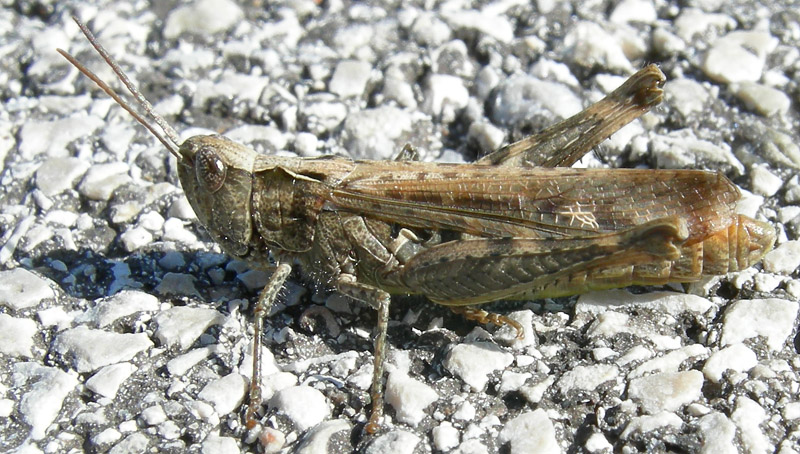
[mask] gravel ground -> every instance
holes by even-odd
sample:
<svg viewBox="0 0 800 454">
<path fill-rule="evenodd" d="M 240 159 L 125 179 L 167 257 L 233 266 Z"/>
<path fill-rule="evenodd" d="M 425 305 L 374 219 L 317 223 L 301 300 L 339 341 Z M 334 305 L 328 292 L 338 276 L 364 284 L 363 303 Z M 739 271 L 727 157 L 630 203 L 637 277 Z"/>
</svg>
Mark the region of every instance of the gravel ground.
<svg viewBox="0 0 800 454">
<path fill-rule="evenodd" d="M 751 2 L 630 0 L 565 3 L 547 0 L 357 2 L 293 0 L 238 5 L 227 0 L 203 0 L 195 3 L 2 1 L 0 93 L 0 179 L 0 452 L 325 452 L 468 453 L 633 452 L 796 453 L 800 430 L 798 307 L 800 251 L 800 123 L 800 9 L 790 1 L 761 5 Z M 69 17 L 80 16 L 183 137 L 217 131 L 265 153 L 307 156 L 334 154 L 388 160 L 407 142 L 419 148 L 425 160 L 463 162 L 574 113 L 605 94 L 646 63 L 657 62 L 668 77 L 663 105 L 618 133 L 579 164 L 592 167 L 702 168 L 722 171 L 742 189 L 741 212 L 773 224 L 779 234 L 775 250 L 753 269 L 687 286 L 619 290 L 495 307 L 522 323 L 529 335 L 519 342 L 508 328 L 479 327 L 419 298 L 395 298 L 389 333 L 390 361 L 384 430 L 373 436 L 362 435 L 371 373 L 373 311 L 340 296 L 311 291 L 297 276 L 288 284 L 267 323 L 264 345 L 265 430 L 249 434 L 242 426 L 253 304 L 269 274 L 225 257 L 196 221 L 174 174 L 175 162 L 162 146 L 54 51 L 58 47 L 70 51 L 108 80 L 112 79 Z"/>
</svg>

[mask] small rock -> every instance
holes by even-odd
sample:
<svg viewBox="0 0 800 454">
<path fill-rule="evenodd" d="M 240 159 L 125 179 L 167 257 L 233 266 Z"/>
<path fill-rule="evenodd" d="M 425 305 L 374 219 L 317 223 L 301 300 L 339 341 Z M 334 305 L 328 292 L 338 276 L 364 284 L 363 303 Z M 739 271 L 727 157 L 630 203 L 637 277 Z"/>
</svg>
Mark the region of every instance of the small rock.
<svg viewBox="0 0 800 454">
<path fill-rule="evenodd" d="M 331 413 L 330 407 L 324 395 L 315 389 L 307 386 L 294 386 L 278 391 L 270 400 L 270 408 L 275 408 L 277 412 L 286 416 L 292 421 L 298 431 L 303 432 L 327 419 Z"/>
<path fill-rule="evenodd" d="M 212 347 L 202 347 L 193 349 L 186 353 L 176 357 L 167 362 L 167 369 L 170 374 L 178 377 L 184 375 L 195 365 L 211 355 L 216 349 Z"/>
<path fill-rule="evenodd" d="M 96 329 L 90 329 L 84 326 L 80 326 L 58 334 L 53 343 L 54 351 L 70 362 L 72 367 L 77 371 L 82 373 L 94 371 L 104 366 L 130 360 L 137 354 L 150 348 L 153 344 L 145 333 L 129 334 L 114 333 Z"/>
<path fill-rule="evenodd" d="M 426 94 L 423 108 L 433 116 L 442 118 L 443 122 L 452 121 L 460 110 L 466 107 L 469 100 L 469 93 L 463 81 L 460 77 L 443 74 L 435 74 L 428 77 L 426 87 Z"/>
<path fill-rule="evenodd" d="M 642 363 L 627 375 L 628 378 L 640 377 L 653 372 L 678 372 L 681 365 L 688 359 L 693 359 L 707 355 L 707 348 L 699 344 L 692 344 L 670 352 L 660 357 L 654 358 Z"/>
<path fill-rule="evenodd" d="M 247 388 L 247 383 L 245 379 L 242 375 L 236 373 L 232 373 L 226 376 L 208 383 L 198 395 L 199 398 L 212 404 L 219 415 L 226 415 L 232 412 L 241 405 L 244 399 Z"/>
<path fill-rule="evenodd" d="M 106 298 L 97 303 L 95 307 L 87 311 L 86 315 L 79 317 L 77 321 L 82 322 L 94 320 L 98 327 L 102 328 L 111 324 L 118 319 L 138 312 L 157 311 L 159 308 L 159 300 L 154 296 L 140 291 L 132 290 L 123 290 L 116 294 Z"/>
<path fill-rule="evenodd" d="M 167 420 L 167 416 L 162 406 L 160 405 L 154 405 L 143 410 L 140 415 L 145 424 L 150 426 L 154 426 L 162 423 Z"/>
<path fill-rule="evenodd" d="M 788 338 L 791 334 L 798 315 L 799 302 L 773 298 L 766 299 L 742 300 L 735 302 L 727 308 L 724 315 L 721 341 L 723 345 L 737 344 L 747 339 L 762 336 L 766 338 L 766 343 L 772 351 L 780 351 Z"/>
<path fill-rule="evenodd" d="M 543 409 L 525 412 L 505 423 L 499 435 L 499 442 L 510 444 L 510 454 L 536 453 L 541 454 L 557 454 L 562 452 L 557 439 L 554 425 Z"/>
<path fill-rule="evenodd" d="M 791 99 L 784 92 L 777 89 L 753 82 L 746 81 L 734 85 L 731 87 L 734 93 L 749 109 L 753 110 L 763 116 L 770 117 L 777 115 L 783 115 L 787 113 L 791 104 Z"/>
<path fill-rule="evenodd" d="M 652 1 L 648 0 L 623 0 L 617 4 L 609 18 L 611 22 L 620 24 L 629 23 L 638 23 L 653 24 L 657 19 L 657 13 Z"/>
<path fill-rule="evenodd" d="M 424 410 L 439 398 L 437 392 L 429 386 L 412 378 L 401 372 L 397 371 L 390 373 L 387 379 L 385 395 L 386 402 L 394 407 L 397 420 L 408 424 L 414 426 L 420 423 L 427 415 Z"/>
<path fill-rule="evenodd" d="M 224 454 L 240 452 L 241 451 L 236 439 L 231 437 L 221 437 L 212 433 L 202 442 L 202 446 L 200 450 L 201 454 Z"/>
<path fill-rule="evenodd" d="M 140 248 L 147 246 L 153 242 L 153 235 L 146 229 L 142 227 L 135 227 L 126 231 L 120 236 L 120 240 L 127 251 L 132 252 Z"/>
<path fill-rule="evenodd" d="M 734 441 L 736 433 L 736 427 L 723 413 L 714 412 L 702 417 L 698 423 L 698 427 L 700 436 L 703 441 L 702 448 L 700 452 L 704 454 L 736 454 L 739 452 Z"/>
<path fill-rule="evenodd" d="M 502 43 L 510 43 L 514 38 L 514 27 L 507 16 L 496 14 L 490 11 L 479 11 L 467 9 L 456 8 L 443 10 L 443 17 L 453 30 L 462 28 L 476 31 L 482 34 L 487 35 Z"/>
<path fill-rule="evenodd" d="M 509 126 L 522 124 L 538 117 L 552 118 L 554 115 L 559 118 L 567 118 L 582 110 L 582 102 L 572 91 L 562 84 L 541 80 L 525 75 L 514 75 L 504 80 L 498 85 L 496 94 L 491 103 L 490 115 L 494 123 Z"/>
<path fill-rule="evenodd" d="M 744 450 L 750 453 L 770 453 L 775 451 L 775 447 L 770 442 L 766 434 L 760 429 L 760 425 L 769 419 L 769 417 L 763 407 L 754 401 L 746 397 L 740 396 L 736 398 L 736 406 L 731 416 L 731 420 L 738 428 Z"/>
<path fill-rule="evenodd" d="M 485 342 L 456 344 L 448 353 L 443 363 L 444 367 L 453 374 L 459 377 L 466 383 L 476 390 L 484 389 L 488 381 L 488 375 L 493 372 L 508 367 L 513 361 L 513 355 L 502 350 L 496 345 Z"/>
<path fill-rule="evenodd" d="M 758 362 L 756 355 L 751 349 L 740 343 L 738 343 L 722 349 L 712 354 L 706 362 L 703 368 L 703 375 L 714 383 L 719 383 L 722 379 L 724 371 L 731 370 L 737 372 L 746 372 L 753 368 Z"/>
<path fill-rule="evenodd" d="M 683 422 L 679 416 L 670 412 L 661 412 L 654 415 L 647 415 L 632 418 L 625 428 L 621 435 L 622 439 L 629 439 L 634 435 L 651 433 L 657 431 L 663 432 L 671 430 L 676 431 L 681 429 Z"/>
<path fill-rule="evenodd" d="M 377 108 L 363 110 L 349 115 L 345 122 L 343 134 L 345 147 L 352 158 L 360 159 L 392 159 L 399 148 L 396 142 L 402 135 L 411 132 L 413 123 L 411 115 L 395 107 L 384 106 Z"/>
<path fill-rule="evenodd" d="M 692 402 L 700 398 L 703 381 L 703 374 L 695 370 L 681 372 L 655 374 L 635 379 L 629 382 L 627 391 L 628 397 L 639 402 L 643 411 L 649 414 L 653 414 L 663 411 L 675 411 L 684 405 Z"/>
<path fill-rule="evenodd" d="M 201 1 L 176 8 L 171 11 L 165 20 L 163 31 L 165 38 L 172 40 L 184 33 L 190 33 L 200 35 L 210 35 L 227 30 L 241 21 L 245 15 L 242 9 L 234 2 L 230 0 L 201 0 Z"/>
<path fill-rule="evenodd" d="M 755 82 L 761 78 L 767 54 L 776 48 L 778 41 L 767 32 L 757 31 L 744 31 L 738 30 L 730 33 L 716 41 L 708 52 L 702 66 L 704 73 L 711 79 L 724 83 Z"/>
<path fill-rule="evenodd" d="M 434 428 L 433 427 L 432 434 L 434 447 L 439 451 L 446 452 L 459 445 L 460 438 L 459 430 L 454 427 L 449 421 L 444 421 Z"/>
<path fill-rule="evenodd" d="M 80 138 L 92 136 L 96 130 L 105 124 L 103 120 L 95 116 L 76 115 L 51 121 L 28 121 L 22 124 L 18 134 L 19 138 L 19 145 L 18 149 L 21 159 L 31 162 L 35 156 L 43 153 L 51 157 L 67 157 L 67 146 L 72 142 Z"/>
<path fill-rule="evenodd" d="M 325 453 L 329 451 L 329 446 L 332 446 L 331 441 L 333 436 L 339 434 L 344 435 L 349 433 L 351 429 L 351 425 L 344 419 L 335 419 L 337 420 L 324 421 L 313 427 L 305 436 L 303 441 L 295 452 L 298 454 L 308 454 Z"/>
<path fill-rule="evenodd" d="M 778 176 L 769 171 L 765 166 L 755 165 L 751 169 L 750 174 L 752 190 L 756 193 L 768 197 L 770 197 L 776 194 L 781 188 L 783 184 L 783 180 Z"/>
<path fill-rule="evenodd" d="M 50 285 L 50 281 L 22 268 L 15 268 L 7 271 L 0 271 L 0 305 L 5 306 L 12 310 L 17 311 L 38 305 L 44 300 L 54 298 L 55 294 Z"/>
<path fill-rule="evenodd" d="M 566 394 L 572 391 L 593 391 L 605 382 L 618 380 L 620 373 L 619 369 L 616 365 L 597 364 L 588 366 L 577 366 L 568 371 L 558 380 L 557 385 L 562 393 Z"/>
<path fill-rule="evenodd" d="M 37 324 L 33 320 L 22 318 L 15 318 L 5 314 L 0 314 L 0 353 L 12 357 L 32 357 L 32 352 L 34 337 L 38 330 Z"/>
<path fill-rule="evenodd" d="M 773 250 L 766 254 L 762 262 L 765 270 L 772 273 L 790 275 L 800 268 L 800 240 L 793 240 L 784 242 Z"/>
<path fill-rule="evenodd" d="M 93 392 L 109 399 L 114 399 L 122 383 L 137 370 L 136 366 L 128 362 L 113 364 L 102 368 L 86 381 L 86 387 Z"/>
<path fill-rule="evenodd" d="M 416 452 L 415 449 L 420 444 L 421 440 L 418 436 L 410 432 L 402 430 L 393 430 L 391 432 L 381 435 L 372 442 L 365 451 L 365 454 L 383 454 L 387 453 L 400 454 L 412 454 Z"/>
<path fill-rule="evenodd" d="M 73 188 L 75 184 L 84 174 L 89 169 L 90 165 L 83 160 L 73 157 L 55 157 L 47 160 L 36 170 L 36 185 L 46 196 L 51 197 L 61 193 L 68 189 Z"/>
<path fill-rule="evenodd" d="M 157 327 L 155 335 L 162 346 L 178 346 L 182 352 L 189 348 L 210 326 L 225 323 L 225 316 L 213 309 L 183 306 L 176 306 L 159 313 L 154 317 Z"/>
<path fill-rule="evenodd" d="M 168 272 L 163 276 L 161 281 L 154 290 L 161 295 L 193 296 L 197 297 L 201 296 L 194 283 L 195 281 L 195 276 L 184 273 L 180 273 Z"/>
<path fill-rule="evenodd" d="M 587 68 L 598 66 L 619 72 L 628 73 L 633 72 L 633 67 L 625 53 L 619 40 L 596 23 L 583 21 L 572 27 L 564 39 L 565 57 L 571 59 L 575 64 Z"/>
<path fill-rule="evenodd" d="M 701 115 L 705 113 L 709 102 L 710 94 L 708 89 L 701 84 L 694 80 L 686 78 L 680 78 L 666 82 L 664 87 L 665 97 L 669 105 L 670 110 L 674 110 L 680 113 L 683 117 L 687 117 L 691 115 Z"/>
<path fill-rule="evenodd" d="M 114 191 L 119 187 L 132 181 L 128 174 L 129 170 L 129 166 L 123 162 L 114 162 L 110 163 L 95 164 L 87 171 L 78 187 L 79 192 L 88 199 L 105 201 L 109 200 Z"/>
<path fill-rule="evenodd" d="M 26 387 L 27 391 L 22 395 L 19 403 L 18 410 L 22 420 L 30 426 L 29 436 L 34 440 L 40 440 L 44 438 L 48 429 L 59 414 L 65 398 L 78 385 L 78 379 L 74 374 L 70 374 L 55 368 L 42 366 L 34 363 L 24 362 L 14 364 L 12 377 L 15 389 Z"/>
<path fill-rule="evenodd" d="M 369 63 L 363 61 L 353 60 L 343 60 L 337 64 L 329 83 L 329 91 L 338 95 L 343 98 L 363 96 L 370 78 L 372 67 Z"/>
</svg>

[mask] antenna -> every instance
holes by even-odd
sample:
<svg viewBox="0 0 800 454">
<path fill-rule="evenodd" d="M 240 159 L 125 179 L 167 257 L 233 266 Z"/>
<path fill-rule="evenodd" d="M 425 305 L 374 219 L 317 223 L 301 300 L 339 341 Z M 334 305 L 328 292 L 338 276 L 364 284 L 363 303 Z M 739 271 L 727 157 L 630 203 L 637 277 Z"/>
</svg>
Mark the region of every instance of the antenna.
<svg viewBox="0 0 800 454">
<path fill-rule="evenodd" d="M 177 133 L 167 122 L 163 117 L 156 113 L 152 105 L 141 93 L 122 70 L 116 62 L 99 43 L 91 32 L 77 17 L 73 16 L 75 22 L 92 45 L 114 72 L 150 118 L 159 126 L 163 134 L 156 129 L 146 118 L 141 115 L 106 83 L 71 55 L 62 49 L 56 50 L 82 73 L 90 79 L 141 124 L 167 148 L 169 152 L 176 156 L 180 160 L 182 158 L 179 152 L 179 137 Z"/>
</svg>

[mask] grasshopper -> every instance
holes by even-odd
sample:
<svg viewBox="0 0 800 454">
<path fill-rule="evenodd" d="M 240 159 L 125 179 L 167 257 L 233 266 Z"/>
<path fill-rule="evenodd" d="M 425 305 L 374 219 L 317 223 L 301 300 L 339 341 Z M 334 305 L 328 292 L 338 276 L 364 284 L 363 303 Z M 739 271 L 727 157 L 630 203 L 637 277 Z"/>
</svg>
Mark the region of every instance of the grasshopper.
<svg viewBox="0 0 800 454">
<path fill-rule="evenodd" d="M 97 76 L 64 50 L 57 50 L 153 134 L 178 160 L 178 176 L 189 202 L 212 238 L 231 256 L 263 266 L 274 262 L 274 272 L 260 295 L 254 310 L 253 373 L 245 418 L 247 428 L 254 428 L 260 404 L 261 337 L 263 320 L 296 264 L 315 283 L 363 302 L 377 310 L 370 416 L 364 429 L 370 434 L 378 430 L 383 411 L 383 373 L 389 308 L 392 294 L 420 294 L 477 322 L 513 325 L 521 334 L 521 327 L 509 318 L 477 309 L 476 305 L 498 300 L 524 300 L 572 295 L 598 289 L 691 282 L 707 276 L 742 270 L 759 261 L 774 245 L 775 232 L 771 225 L 734 213 L 741 192 L 721 173 L 696 170 L 607 169 L 574 169 L 569 167 L 612 133 L 661 102 L 665 76 L 654 64 L 641 69 L 605 98 L 565 121 L 493 152 L 471 164 L 447 164 L 418 161 L 408 145 L 394 161 L 358 161 L 333 155 L 309 159 L 263 155 L 218 135 L 193 136 L 181 143 L 176 132 L 151 106 L 85 26 L 75 19 L 86 37 L 151 119 L 146 119 Z"/>
</svg>

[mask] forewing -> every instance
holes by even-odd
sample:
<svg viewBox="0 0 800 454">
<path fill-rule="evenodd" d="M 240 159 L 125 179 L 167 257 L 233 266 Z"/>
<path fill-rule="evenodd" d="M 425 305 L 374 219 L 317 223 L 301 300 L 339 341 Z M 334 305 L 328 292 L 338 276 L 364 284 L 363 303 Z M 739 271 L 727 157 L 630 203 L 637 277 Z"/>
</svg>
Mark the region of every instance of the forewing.
<svg viewBox="0 0 800 454">
<path fill-rule="evenodd" d="M 409 227 L 452 230 L 484 237 L 503 238 L 564 238 L 589 236 L 613 232 L 676 215 L 687 222 L 690 243 L 730 225 L 735 202 L 739 196 L 738 189 L 723 175 L 704 171 L 684 170 L 596 169 L 551 168 L 529 169 L 524 168 L 404 162 L 400 163 L 360 162 L 349 175 L 331 188 L 328 203 L 333 207 Z"/>
</svg>

